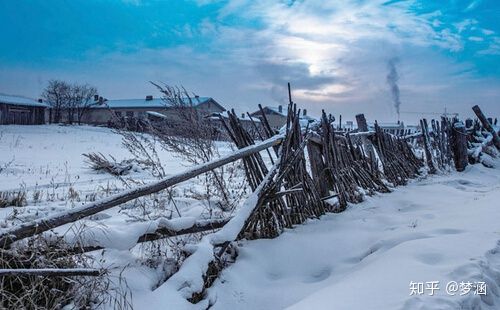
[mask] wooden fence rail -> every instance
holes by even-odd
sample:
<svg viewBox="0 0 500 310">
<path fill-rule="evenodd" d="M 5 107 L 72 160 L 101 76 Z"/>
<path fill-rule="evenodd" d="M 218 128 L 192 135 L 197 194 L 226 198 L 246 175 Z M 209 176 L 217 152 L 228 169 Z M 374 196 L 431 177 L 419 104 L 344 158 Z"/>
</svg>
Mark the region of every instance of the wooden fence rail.
<svg viewBox="0 0 500 310">
<path fill-rule="evenodd" d="M 29 237 L 78 220 L 119 205 L 143 196 L 155 193 L 227 164 L 243 158 L 279 144 L 283 140 L 283 135 L 277 135 L 260 143 L 243 148 L 228 155 L 196 167 L 182 173 L 176 174 L 154 183 L 141 186 L 135 189 L 123 192 L 86 205 L 65 211 L 3 230 L 0 233 L 0 247 L 6 249 L 14 242 Z"/>
<path fill-rule="evenodd" d="M 79 268 L 70 269 L 70 268 L 65 269 L 47 268 L 41 269 L 0 269 L 0 278 L 4 277 L 13 276 L 36 276 L 53 277 L 57 277 L 82 276 L 98 276 L 102 275 L 105 271 L 97 269 Z"/>
</svg>

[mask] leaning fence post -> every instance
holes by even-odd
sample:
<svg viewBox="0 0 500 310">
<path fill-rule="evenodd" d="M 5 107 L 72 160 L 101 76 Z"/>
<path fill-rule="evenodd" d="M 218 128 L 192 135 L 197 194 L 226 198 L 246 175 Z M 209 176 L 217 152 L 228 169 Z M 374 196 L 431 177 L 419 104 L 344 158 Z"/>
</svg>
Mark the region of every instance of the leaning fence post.
<svg viewBox="0 0 500 310">
<path fill-rule="evenodd" d="M 478 105 L 471 107 L 481 122 L 483 126 L 486 130 L 492 134 L 493 138 L 493 142 L 497 149 L 500 150 L 500 139 L 497 133 L 494 129 L 491 124 L 482 112 Z"/>
<path fill-rule="evenodd" d="M 364 114 L 359 114 L 355 116 L 358 128 L 358 132 L 367 132 L 368 130 L 367 122 L 365 118 Z"/>
</svg>

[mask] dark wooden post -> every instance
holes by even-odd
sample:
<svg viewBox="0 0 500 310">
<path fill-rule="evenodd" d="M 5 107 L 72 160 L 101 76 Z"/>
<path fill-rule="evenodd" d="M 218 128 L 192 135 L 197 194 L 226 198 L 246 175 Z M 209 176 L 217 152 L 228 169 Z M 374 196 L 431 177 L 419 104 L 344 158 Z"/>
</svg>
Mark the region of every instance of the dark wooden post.
<svg viewBox="0 0 500 310">
<path fill-rule="evenodd" d="M 309 157 L 311 168 L 312 177 L 317 187 L 321 197 L 325 197 L 329 195 L 328 186 L 328 182 L 326 178 L 326 167 L 322 157 L 322 146 L 310 140 L 309 140 L 307 144 L 307 149 Z"/>
<path fill-rule="evenodd" d="M 359 114 L 355 116 L 358 128 L 358 132 L 367 132 L 368 130 L 368 128 L 366 120 L 364 114 Z"/>
<path fill-rule="evenodd" d="M 429 173 L 434 174 L 438 171 L 434 165 L 431 149 L 430 142 L 430 138 L 428 134 L 428 128 L 426 119 L 422 119 L 424 120 L 420 120 L 420 125 L 421 125 L 423 141 L 425 153 L 426 161 L 429 169 Z"/>
<path fill-rule="evenodd" d="M 485 116 L 482 112 L 478 105 L 476 105 L 472 108 L 475 113 L 481 122 L 483 126 L 486 130 L 492 134 L 493 138 L 493 142 L 497 149 L 500 150 L 500 139 L 497 133 L 492 126 Z"/>
<path fill-rule="evenodd" d="M 452 143 L 453 155 L 455 166 L 457 171 L 464 171 L 468 163 L 467 142 L 467 136 L 464 125 L 461 121 L 456 121 L 452 127 Z"/>
</svg>

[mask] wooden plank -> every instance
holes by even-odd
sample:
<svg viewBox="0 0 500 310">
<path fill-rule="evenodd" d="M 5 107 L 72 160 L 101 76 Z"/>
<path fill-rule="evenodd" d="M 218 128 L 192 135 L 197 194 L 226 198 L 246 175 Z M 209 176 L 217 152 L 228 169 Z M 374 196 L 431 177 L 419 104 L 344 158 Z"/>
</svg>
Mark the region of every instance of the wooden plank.
<svg viewBox="0 0 500 310">
<path fill-rule="evenodd" d="M 493 138 L 493 142 L 497 149 L 500 150 L 500 139 L 497 132 L 494 129 L 488 120 L 482 112 L 478 105 L 471 107 L 481 122 L 483 126 L 486 130 L 492 134 Z"/>
<path fill-rule="evenodd" d="M 359 114 L 355 116 L 358 128 L 358 132 L 367 132 L 368 130 L 367 122 L 365 117 L 364 114 Z"/>
<path fill-rule="evenodd" d="M 45 268 L 43 269 L 0 269 L 0 277 L 15 276 L 42 276 L 46 277 L 65 276 L 99 276 L 103 274 L 103 270 L 82 268 L 68 269 L 59 269 Z"/>
</svg>

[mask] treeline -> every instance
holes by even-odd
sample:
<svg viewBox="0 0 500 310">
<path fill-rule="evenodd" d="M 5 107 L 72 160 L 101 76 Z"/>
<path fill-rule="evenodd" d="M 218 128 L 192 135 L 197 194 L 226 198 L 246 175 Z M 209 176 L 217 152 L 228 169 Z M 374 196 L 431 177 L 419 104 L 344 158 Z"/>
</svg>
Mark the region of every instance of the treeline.
<svg viewBox="0 0 500 310">
<path fill-rule="evenodd" d="M 88 84 L 80 84 L 76 83 L 72 84 L 61 80 L 50 80 L 47 86 L 42 93 L 42 97 L 48 104 L 51 108 L 49 112 L 49 122 L 58 123 L 65 122 L 71 124 L 76 122 L 80 124 L 84 116 L 92 106 L 96 105 L 103 101 L 102 97 L 98 97 L 98 93 L 97 88 Z"/>
</svg>

